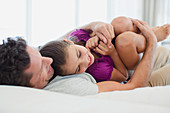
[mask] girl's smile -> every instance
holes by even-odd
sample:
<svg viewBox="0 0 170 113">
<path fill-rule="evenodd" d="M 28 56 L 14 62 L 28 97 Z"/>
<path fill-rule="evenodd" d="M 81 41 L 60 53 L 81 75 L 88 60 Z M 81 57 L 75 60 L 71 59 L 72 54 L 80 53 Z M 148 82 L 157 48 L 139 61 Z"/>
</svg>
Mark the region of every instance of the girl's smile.
<svg viewBox="0 0 170 113">
<path fill-rule="evenodd" d="M 94 56 L 92 55 L 90 51 L 89 51 L 83 46 L 72 44 L 67 48 L 66 63 L 66 64 L 62 66 L 63 71 L 64 69 L 64 74 L 66 75 L 71 74 L 75 74 L 85 72 L 89 66 L 93 64 L 94 60 Z"/>
</svg>

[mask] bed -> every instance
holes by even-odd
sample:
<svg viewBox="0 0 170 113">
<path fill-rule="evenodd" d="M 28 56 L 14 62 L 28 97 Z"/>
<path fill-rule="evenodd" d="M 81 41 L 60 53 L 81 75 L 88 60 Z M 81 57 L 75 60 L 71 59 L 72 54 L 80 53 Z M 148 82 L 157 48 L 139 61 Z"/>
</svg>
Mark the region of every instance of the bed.
<svg viewBox="0 0 170 113">
<path fill-rule="evenodd" d="M 156 87 L 150 88 L 152 87 L 138 88 L 133 90 L 125 91 L 118 91 L 101 93 L 96 95 L 82 96 L 78 96 L 54 92 L 38 89 L 29 88 L 16 86 L 11 86 L 1 85 L 0 88 L 0 113 L 170 113 L 170 86 L 162 86 Z"/>
</svg>

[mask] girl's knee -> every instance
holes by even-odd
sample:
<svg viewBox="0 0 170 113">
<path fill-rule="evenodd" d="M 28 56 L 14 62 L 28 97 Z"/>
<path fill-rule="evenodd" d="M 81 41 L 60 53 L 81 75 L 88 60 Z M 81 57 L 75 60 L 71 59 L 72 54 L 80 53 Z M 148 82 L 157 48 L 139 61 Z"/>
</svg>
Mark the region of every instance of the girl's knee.
<svg viewBox="0 0 170 113">
<path fill-rule="evenodd" d="M 118 17 L 112 20 L 111 24 L 114 25 L 118 25 L 123 23 L 124 24 L 129 23 L 127 22 L 132 21 L 127 17 L 122 16 Z"/>
<path fill-rule="evenodd" d="M 116 37 L 116 47 L 125 48 L 130 47 L 135 45 L 135 40 L 134 33 L 132 32 L 128 32 L 130 31 L 122 33 Z"/>
<path fill-rule="evenodd" d="M 118 35 L 124 32 L 129 31 L 134 31 L 133 28 L 133 24 L 130 18 L 121 16 L 122 17 L 118 17 L 114 19 L 113 19 L 111 23 L 114 29 L 116 35 Z"/>
<path fill-rule="evenodd" d="M 125 48 L 131 48 L 136 49 L 137 52 L 140 53 L 144 51 L 146 47 L 146 41 L 144 37 L 143 36 L 130 31 L 126 31 L 128 32 L 121 33 L 121 34 L 117 36 L 116 41 L 116 47 Z"/>
</svg>

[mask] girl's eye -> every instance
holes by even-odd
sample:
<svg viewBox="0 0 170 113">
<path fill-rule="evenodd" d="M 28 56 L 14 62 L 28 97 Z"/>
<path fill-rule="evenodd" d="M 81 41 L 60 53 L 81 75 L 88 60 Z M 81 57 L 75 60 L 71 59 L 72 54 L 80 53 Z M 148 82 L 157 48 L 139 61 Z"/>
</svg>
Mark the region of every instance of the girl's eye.
<svg viewBox="0 0 170 113">
<path fill-rule="evenodd" d="M 80 70 L 80 64 L 78 67 L 78 71 L 77 72 L 81 71 Z"/>
<path fill-rule="evenodd" d="M 79 50 L 79 57 L 81 57 L 81 52 Z"/>
<path fill-rule="evenodd" d="M 80 70 L 80 65 L 78 65 L 78 66 L 75 73 L 78 73 Z"/>
</svg>

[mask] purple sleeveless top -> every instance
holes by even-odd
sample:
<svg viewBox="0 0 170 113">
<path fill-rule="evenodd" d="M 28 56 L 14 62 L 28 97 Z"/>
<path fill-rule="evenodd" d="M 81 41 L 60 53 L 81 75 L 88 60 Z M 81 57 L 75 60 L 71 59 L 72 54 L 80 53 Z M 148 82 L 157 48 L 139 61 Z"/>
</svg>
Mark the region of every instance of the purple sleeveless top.
<svg viewBox="0 0 170 113">
<path fill-rule="evenodd" d="M 96 53 L 100 58 L 96 58 L 98 59 L 94 60 L 94 62 L 86 71 L 86 72 L 91 74 L 95 79 L 98 82 L 110 80 L 112 73 L 114 64 L 112 59 L 108 56 L 104 56 L 100 54 Z M 76 41 L 85 41 L 85 42 L 92 37 L 89 36 L 89 33 L 84 30 L 80 29 L 78 29 L 76 30 L 69 35 L 71 36 L 75 36 L 77 37 Z"/>
</svg>

